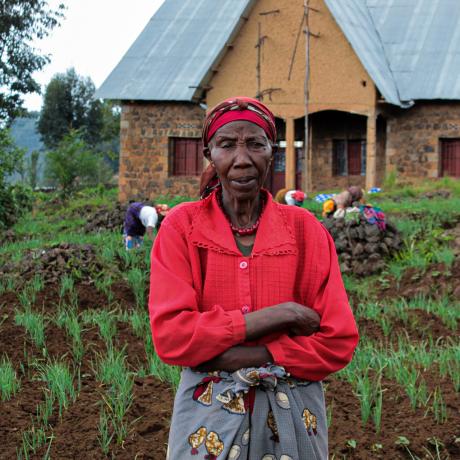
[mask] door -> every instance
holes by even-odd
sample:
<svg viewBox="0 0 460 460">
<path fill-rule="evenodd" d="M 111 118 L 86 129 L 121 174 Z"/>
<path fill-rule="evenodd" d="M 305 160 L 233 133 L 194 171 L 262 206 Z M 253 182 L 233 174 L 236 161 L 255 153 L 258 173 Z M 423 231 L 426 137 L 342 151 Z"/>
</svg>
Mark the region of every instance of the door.
<svg viewBox="0 0 460 460">
<path fill-rule="evenodd" d="M 445 139 L 441 141 L 441 176 L 449 176 L 457 178 L 460 178 L 460 139 Z"/>
<path fill-rule="evenodd" d="M 298 148 L 298 147 L 295 148 L 296 162 L 296 177 L 295 181 L 296 185 L 295 186 L 297 190 L 302 190 L 302 173 L 304 157 L 304 151 L 303 147 Z"/>
<path fill-rule="evenodd" d="M 285 147 L 278 147 L 274 155 L 271 167 L 264 185 L 271 193 L 274 197 L 280 189 L 285 188 Z"/>
</svg>

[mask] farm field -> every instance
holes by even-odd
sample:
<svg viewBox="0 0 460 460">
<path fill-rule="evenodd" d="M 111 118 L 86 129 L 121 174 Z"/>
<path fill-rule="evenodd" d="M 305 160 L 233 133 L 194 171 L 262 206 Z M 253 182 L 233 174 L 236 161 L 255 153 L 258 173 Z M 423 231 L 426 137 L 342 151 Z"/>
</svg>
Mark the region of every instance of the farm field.
<svg viewBox="0 0 460 460">
<path fill-rule="evenodd" d="M 179 369 L 162 364 L 155 355 L 149 329 L 147 307 L 150 244 L 137 251 L 126 252 L 122 244 L 120 230 L 124 208 L 116 203 L 116 190 L 93 189 L 83 192 L 64 204 L 52 195 L 40 195 L 32 212 L 3 236 L 0 254 L 0 459 L 45 459 L 164 459 L 175 385 L 178 381 Z M 416 187 L 401 187 L 372 197 L 372 203 L 382 208 L 401 236 L 402 244 L 387 257 L 377 273 L 365 277 L 348 270 L 344 278 L 361 337 L 354 359 L 348 367 L 324 381 L 328 408 L 330 459 L 460 459 L 460 186 L 459 182 L 445 180 Z M 320 205 L 308 199 L 306 207 L 319 215 Z M 168 200 L 173 205 L 183 199 Z"/>
</svg>

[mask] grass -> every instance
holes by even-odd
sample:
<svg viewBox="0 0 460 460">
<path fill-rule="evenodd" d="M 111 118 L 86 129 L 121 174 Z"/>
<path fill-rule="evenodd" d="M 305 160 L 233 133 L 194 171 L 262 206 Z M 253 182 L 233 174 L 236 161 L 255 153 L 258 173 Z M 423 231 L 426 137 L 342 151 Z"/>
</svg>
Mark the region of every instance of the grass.
<svg viewBox="0 0 460 460">
<path fill-rule="evenodd" d="M 63 362 L 54 361 L 56 362 L 50 362 L 40 367 L 40 376 L 42 381 L 46 382 L 49 390 L 52 401 L 57 401 L 59 409 L 59 416 L 62 417 L 63 412 L 68 406 L 70 402 L 75 402 L 77 395 L 74 385 L 74 376 L 68 365 Z"/>
<path fill-rule="evenodd" d="M 0 399 L 3 401 L 7 401 L 11 399 L 19 390 L 21 385 L 15 370 L 11 361 L 5 356 L 3 356 L 0 362 Z"/>
<path fill-rule="evenodd" d="M 65 328 L 66 332 L 71 339 L 72 345 L 72 349 L 73 357 L 76 363 L 81 363 L 84 353 L 84 346 L 82 336 L 82 325 L 76 312 L 76 308 L 61 308 L 58 315 L 55 319 L 56 324 L 60 327 Z"/>
<path fill-rule="evenodd" d="M 163 364 L 157 355 L 151 337 L 146 298 L 151 243 L 147 242 L 141 250 L 126 252 L 118 232 L 83 233 L 84 219 L 80 217 L 84 209 L 103 205 L 110 209 L 116 202 L 116 192 L 94 189 L 78 195 L 64 207 L 51 205 L 49 197 L 43 197 L 34 215 L 24 217 L 14 230 L 20 235 L 31 239 L 3 245 L 0 249 L 0 263 L 19 263 L 26 257 L 35 257 L 42 250 L 61 242 L 93 245 L 102 269 L 90 269 L 93 284 L 107 299 L 106 304 L 90 306 L 84 311 L 80 310 L 78 294 L 82 289 L 79 270 L 89 267 L 74 266 L 61 280 L 58 287 L 60 300 L 54 311 L 41 311 L 37 302 L 48 287 L 38 274 L 26 283 L 14 274 L 0 279 L 0 294 L 18 293 L 13 323 L 24 328 L 39 350 L 45 349 L 45 325 L 49 323 L 64 329 L 72 353 L 51 358 L 46 351 L 40 354 L 26 346 L 22 363 L 13 362 L 6 354 L 0 361 L 0 399 L 7 401 L 21 394 L 25 379 L 42 381 L 44 386 L 30 425 L 24 430 L 17 453 L 18 458 L 34 458 L 38 453 L 48 459 L 53 441 L 53 409 L 61 417 L 77 399 L 82 379 L 97 380 L 100 393 L 97 437 L 101 453 L 109 458 L 114 445 L 121 446 L 135 427 L 131 412 L 135 402 L 134 379 L 152 375 L 176 388 L 180 378 L 180 368 Z M 394 221 L 405 242 L 398 256 L 386 261 L 384 273 L 365 278 L 348 275 L 343 277 L 357 321 L 373 322 L 373 328 L 361 330 L 361 339 L 352 362 L 332 378 L 350 383 L 361 419 L 361 429 L 366 431 L 369 441 L 366 446 L 360 440 L 348 439 L 343 455 L 331 452 L 331 459 L 357 455 L 369 458 L 383 454 L 390 446 L 381 442 L 387 398 L 391 397 L 388 384 L 400 399 L 409 403 L 413 413 L 422 413 L 430 426 L 444 426 L 451 423 L 452 409 L 445 403 L 452 392 L 460 393 L 460 345 L 457 334 L 460 317 L 460 304 L 447 295 L 427 296 L 402 299 L 383 297 L 378 289 L 386 287 L 390 293 L 411 269 L 416 284 L 422 281 L 424 272 L 430 273 L 431 279 L 445 279 L 454 268 L 454 254 L 444 233 L 460 216 L 460 183 L 446 180 L 414 187 L 401 186 L 395 177 L 389 178 L 385 192 L 371 197 Z M 440 441 L 413 447 L 403 431 L 394 435 L 399 449 L 408 458 L 446 458 L 445 449 Z M 126 350 L 118 345 L 127 324 L 144 349 L 147 362 L 129 366 Z M 113 294 L 119 284 L 128 284 L 134 295 L 133 306 L 122 305 Z M 452 194 L 450 199 L 421 198 L 419 193 L 447 188 Z M 327 424 L 336 425 L 341 408 L 336 402 L 327 407 Z M 320 216 L 322 205 L 308 199 L 304 206 Z M 159 198 L 155 201 L 171 204 L 189 200 L 183 197 Z M 442 337 L 434 335 L 430 321 L 443 326 L 445 333 Z M 374 326 L 384 334 L 381 340 L 374 339 L 371 334 Z M 90 343 L 83 342 L 90 333 Z"/>
<path fill-rule="evenodd" d="M 136 301 L 136 306 L 140 308 L 145 308 L 146 302 L 145 290 L 148 283 L 148 273 L 144 270 L 140 268 L 135 267 L 130 269 L 127 273 L 127 280 L 134 293 Z"/>
<path fill-rule="evenodd" d="M 32 340 L 39 349 L 46 351 L 45 344 L 45 322 L 43 313 L 38 313 L 31 311 L 28 307 L 23 310 L 16 310 L 15 319 L 16 324 L 25 328 Z"/>
<path fill-rule="evenodd" d="M 113 348 L 109 348 L 105 356 L 100 356 L 96 364 L 96 375 L 99 381 L 106 385 L 106 392 L 103 398 L 103 406 L 101 410 L 99 424 L 99 441 L 104 451 L 107 447 L 107 442 L 113 436 L 118 444 L 122 444 L 124 440 L 128 435 L 129 425 L 126 419 L 126 415 L 133 401 L 133 373 L 128 370 L 126 364 L 126 355 L 124 350 L 117 350 Z M 111 436 L 107 433 L 112 430 Z M 111 426 L 109 429 L 109 422 Z"/>
<path fill-rule="evenodd" d="M 100 336 L 106 342 L 107 347 L 111 347 L 117 330 L 116 323 L 118 318 L 116 310 L 109 311 L 107 310 L 98 310 L 96 311 L 88 311 L 83 314 L 83 321 L 87 324 L 95 326 L 98 326 Z"/>
</svg>

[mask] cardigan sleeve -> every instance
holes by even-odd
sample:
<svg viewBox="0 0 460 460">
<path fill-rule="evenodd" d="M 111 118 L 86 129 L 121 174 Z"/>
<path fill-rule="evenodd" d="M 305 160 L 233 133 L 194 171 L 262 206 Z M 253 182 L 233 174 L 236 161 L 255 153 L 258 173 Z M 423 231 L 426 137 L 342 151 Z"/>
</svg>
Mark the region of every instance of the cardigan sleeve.
<svg viewBox="0 0 460 460">
<path fill-rule="evenodd" d="M 209 311 L 201 312 L 198 303 L 198 295 L 194 286 L 193 268 L 189 251 L 197 249 L 188 245 L 185 232 L 178 231 L 170 220 L 165 222 L 155 240 L 151 255 L 151 264 L 149 308 L 151 330 L 156 352 L 162 361 L 168 364 L 194 367 L 220 354 L 229 348 L 244 341 L 246 330 L 244 317 L 240 310 L 227 311 L 217 304 Z"/>
<path fill-rule="evenodd" d="M 350 362 L 358 341 L 358 331 L 347 297 L 340 271 L 334 243 L 329 233 L 323 227 L 323 232 L 318 243 L 317 264 L 324 264 L 316 292 L 312 295 L 313 305 L 309 305 L 320 315 L 320 331 L 310 336 L 295 336 L 291 337 L 285 334 L 266 344 L 276 364 L 282 365 L 295 377 L 314 381 L 318 381 L 346 366 Z"/>
</svg>

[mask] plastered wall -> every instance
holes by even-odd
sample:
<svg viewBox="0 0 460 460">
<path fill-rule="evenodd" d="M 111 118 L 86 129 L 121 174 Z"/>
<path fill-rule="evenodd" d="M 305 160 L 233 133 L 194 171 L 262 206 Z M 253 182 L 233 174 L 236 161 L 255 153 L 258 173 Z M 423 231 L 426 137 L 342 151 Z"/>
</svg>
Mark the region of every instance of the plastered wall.
<svg viewBox="0 0 460 460">
<path fill-rule="evenodd" d="M 206 103 L 211 107 L 227 97 L 238 95 L 246 95 L 254 97 L 259 93 L 275 114 L 281 118 L 305 116 L 306 36 L 304 32 L 304 0 L 258 0 L 232 46 L 227 52 L 210 82 L 211 89 L 207 92 Z M 367 115 L 376 102 L 376 91 L 373 83 L 326 6 L 322 0 L 311 0 L 309 18 L 311 32 L 319 37 L 310 35 L 310 112 L 331 109 L 347 111 Z M 256 45 L 261 41 L 260 50 Z"/>
</svg>

